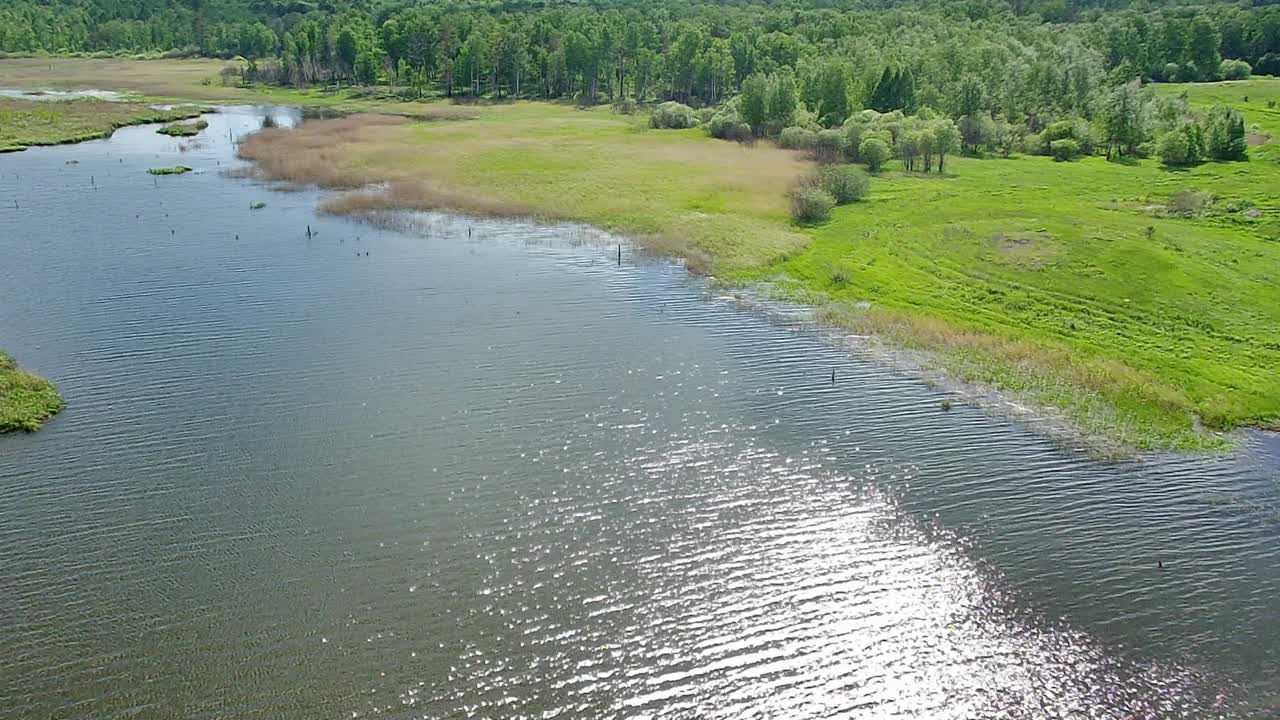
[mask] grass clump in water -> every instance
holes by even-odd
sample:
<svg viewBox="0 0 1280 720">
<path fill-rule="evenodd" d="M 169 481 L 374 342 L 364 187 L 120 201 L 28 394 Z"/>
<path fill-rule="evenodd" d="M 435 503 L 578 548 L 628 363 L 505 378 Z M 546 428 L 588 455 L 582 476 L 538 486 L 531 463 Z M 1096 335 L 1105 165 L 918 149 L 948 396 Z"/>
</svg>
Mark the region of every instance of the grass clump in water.
<svg viewBox="0 0 1280 720">
<path fill-rule="evenodd" d="M 36 375 L 20 370 L 15 360 L 4 352 L 0 352 L 0 432 L 23 431 L 36 431 L 47 420 L 63 408 L 63 399 L 52 383 Z"/>
<path fill-rule="evenodd" d="M 172 123 L 159 128 L 156 132 L 160 134 L 175 137 L 189 137 L 197 135 L 201 129 L 193 125 L 182 123 Z"/>
<path fill-rule="evenodd" d="M 166 167 L 161 167 L 148 169 L 147 173 L 154 175 L 172 175 L 183 174 L 192 171 L 192 168 L 184 165 L 176 165 L 178 166 Z"/>
</svg>

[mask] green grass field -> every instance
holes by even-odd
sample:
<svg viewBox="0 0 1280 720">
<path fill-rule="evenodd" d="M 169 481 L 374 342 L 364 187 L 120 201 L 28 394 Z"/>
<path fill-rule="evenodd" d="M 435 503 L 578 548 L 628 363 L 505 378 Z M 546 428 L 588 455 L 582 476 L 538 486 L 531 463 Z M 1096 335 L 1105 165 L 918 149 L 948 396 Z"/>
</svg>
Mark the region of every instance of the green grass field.
<svg viewBox="0 0 1280 720">
<path fill-rule="evenodd" d="M 130 102 L 116 102 L 88 99 L 57 101 L 42 101 L 0 97 L 0 152 L 20 150 L 30 146 L 70 143 L 107 137 L 120 127 L 145 123 L 164 122 L 193 117 L 199 114 L 199 108 L 185 107 L 161 110 L 142 103 Z"/>
<path fill-rule="evenodd" d="M 0 433 L 20 430 L 31 431 L 39 429 L 44 422 L 63 408 L 63 399 L 51 383 L 33 374 L 20 370 L 13 358 L 0 351 Z"/>
<path fill-rule="evenodd" d="M 1208 163 L 1186 170 L 1167 170 L 1151 159 L 1121 165 L 1097 157 L 1059 164 L 1045 157 L 954 160 L 945 178 L 889 172 L 874 180 L 871 201 L 837 209 L 832 222 L 810 232 L 812 241 L 794 257 L 737 276 L 745 280 L 772 279 L 784 293 L 827 305 L 834 321 L 889 335 L 901 343 L 936 351 L 938 363 L 960 377 L 1031 395 L 1036 400 L 1062 409 L 1078 428 L 1140 447 L 1205 447 L 1222 443 L 1216 436 L 1196 432 L 1197 418 L 1210 427 L 1276 426 L 1280 414 L 1280 165 L 1271 142 L 1251 149 L 1250 162 Z M 1265 105 L 1280 96 L 1280 78 L 1159 89 L 1163 92 L 1188 92 L 1193 105 L 1229 104 L 1245 111 L 1247 123 L 1274 139 L 1280 114 Z M 1203 210 L 1182 216 L 1167 210 L 1174 194 L 1188 189 L 1211 194 L 1215 200 Z"/>
<path fill-rule="evenodd" d="M 1196 108 L 1226 103 L 1244 111 L 1251 133 L 1250 161 L 1169 170 L 1152 159 L 1112 164 L 1097 156 L 1064 164 L 1034 155 L 1002 159 L 953 158 L 944 177 L 888 171 L 873 179 L 869 200 L 837 209 L 830 223 L 802 231 L 788 222 L 784 192 L 810 163 L 763 143 L 750 148 L 708 138 L 699 131 L 649 131 L 644 118 L 550 103 L 480 104 L 459 109 L 442 103 L 403 103 L 351 90 L 335 93 L 218 88 L 217 63 L 145 61 L 124 87 L 150 95 L 280 102 L 435 118 L 427 123 L 371 118 L 313 122 L 244 144 L 280 180 L 345 186 L 386 179 L 397 192 L 383 198 L 353 195 L 331 207 L 348 212 L 376 206 L 447 207 L 581 221 L 634 236 L 656 251 L 686 256 L 697 269 L 820 306 L 831 321 L 925 351 L 921 356 L 962 380 L 986 384 L 1059 410 L 1074 428 L 1108 446 L 1151 448 L 1213 448 L 1230 442 L 1214 431 L 1246 426 L 1280 428 L 1280 110 L 1280 79 L 1155 87 L 1161 93 L 1185 93 Z M 44 70 L 30 62 L 18 75 L 39 86 L 112 88 L 119 68 L 96 61 L 64 60 Z"/>
</svg>

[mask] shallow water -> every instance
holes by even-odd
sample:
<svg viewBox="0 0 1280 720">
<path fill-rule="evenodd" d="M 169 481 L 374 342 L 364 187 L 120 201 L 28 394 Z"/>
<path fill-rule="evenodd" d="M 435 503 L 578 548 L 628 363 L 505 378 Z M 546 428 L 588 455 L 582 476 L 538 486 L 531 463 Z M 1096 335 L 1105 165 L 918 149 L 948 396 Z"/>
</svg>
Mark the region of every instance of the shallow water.
<svg viewBox="0 0 1280 720">
<path fill-rule="evenodd" d="M 1280 709 L 1280 463 L 1273 440 L 1258 434 L 1233 458 L 1149 457 L 1138 463 L 1102 464 L 965 404 L 942 413 L 943 393 L 865 352 L 851 353 L 802 321 L 743 306 L 666 262 L 640 257 L 590 230 L 420 215 L 399 231 L 314 214 L 318 193 L 283 193 L 231 176 L 233 139 L 261 123 L 257 108 L 221 113 L 194 143 L 130 127 L 109 140 L 0 156 L 0 346 L 59 384 L 69 406 L 39 434 L 0 437 L 0 717 L 755 717 L 1268 717 Z M 145 168 L 180 163 L 197 172 L 153 179 Z"/>
</svg>

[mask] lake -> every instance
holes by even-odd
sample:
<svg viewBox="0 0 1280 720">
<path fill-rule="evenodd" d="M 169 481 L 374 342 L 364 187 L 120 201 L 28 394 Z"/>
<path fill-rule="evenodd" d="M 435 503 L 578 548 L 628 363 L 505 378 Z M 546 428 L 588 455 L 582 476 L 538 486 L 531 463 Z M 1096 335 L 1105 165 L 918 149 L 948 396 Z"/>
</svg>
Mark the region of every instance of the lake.
<svg viewBox="0 0 1280 720">
<path fill-rule="evenodd" d="M 234 141 L 272 115 L 283 125 L 298 121 L 293 109 L 236 107 L 206 117 L 211 126 L 192 141 L 156 135 L 153 127 L 124 128 L 109 140 L 0 155 L 0 348 L 59 385 L 68 407 L 39 433 L 0 436 L 0 717 L 25 718 L 520 718 L 1155 718 L 1268 717 L 1280 711 L 1280 448 L 1274 438 L 1252 436 L 1230 457 L 1149 456 L 1107 463 L 965 403 L 941 410 L 951 394 L 871 350 L 829 336 L 800 313 L 740 301 L 667 261 L 644 256 L 593 230 L 421 213 L 378 225 L 316 214 L 319 191 L 281 192 L 235 173 Z M 188 175 L 150 177 L 147 168 L 189 164 Z"/>
</svg>

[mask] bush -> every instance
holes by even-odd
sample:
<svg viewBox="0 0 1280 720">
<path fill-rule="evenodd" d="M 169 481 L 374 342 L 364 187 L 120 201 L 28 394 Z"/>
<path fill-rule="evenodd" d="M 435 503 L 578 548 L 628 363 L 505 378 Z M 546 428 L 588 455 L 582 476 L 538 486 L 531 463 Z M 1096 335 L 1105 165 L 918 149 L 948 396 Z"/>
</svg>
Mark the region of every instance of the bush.
<svg viewBox="0 0 1280 720">
<path fill-rule="evenodd" d="M 891 149 L 885 141 L 878 137 L 873 136 L 864 139 L 860 145 L 858 152 L 870 171 L 878 172 L 885 162 L 889 160 L 892 155 Z"/>
<path fill-rule="evenodd" d="M 834 129 L 829 129 L 818 132 L 814 140 L 813 149 L 817 161 L 825 163 L 833 163 L 838 161 L 844 153 L 845 147 L 845 136 L 842 131 Z"/>
<path fill-rule="evenodd" d="M 1080 156 L 1080 145 L 1074 139 L 1064 139 L 1054 140 L 1049 143 L 1050 153 L 1055 161 L 1068 161 Z"/>
<path fill-rule="evenodd" d="M 819 175 L 819 181 L 821 188 L 834 198 L 836 204 L 842 205 L 860 200 L 866 196 L 869 186 L 869 180 L 865 173 L 855 167 L 847 166 L 829 166 L 822 169 Z"/>
<path fill-rule="evenodd" d="M 1165 64 L 1160 77 L 1166 82 L 1175 82 L 1178 80 L 1180 73 L 1180 68 L 1177 63 L 1170 62 Z"/>
<path fill-rule="evenodd" d="M 1215 198 L 1212 194 L 1198 191 L 1193 189 L 1185 189 L 1172 194 L 1168 205 L 1169 211 L 1175 214 L 1187 216 L 1198 214 L 1210 208 L 1213 204 Z"/>
<path fill-rule="evenodd" d="M 707 133 L 712 137 L 720 139 L 736 141 L 749 141 L 753 136 L 749 125 L 743 121 L 737 108 L 736 104 L 731 103 L 723 108 L 713 116 L 705 126 Z"/>
<path fill-rule="evenodd" d="M 801 150 L 810 149 L 814 146 L 816 138 L 816 134 L 808 129 L 800 127 L 792 126 L 783 129 L 779 137 L 779 145 L 786 149 Z"/>
<path fill-rule="evenodd" d="M 1218 160 L 1243 160 L 1247 158 L 1247 139 L 1243 115 L 1234 109 L 1223 106 L 1215 106 L 1208 115 L 1205 131 L 1205 149 L 1209 157 Z"/>
<path fill-rule="evenodd" d="M 1205 147 L 1203 133 L 1199 125 L 1193 122 L 1186 122 L 1177 128 L 1166 133 L 1157 140 L 1156 147 L 1156 152 L 1164 165 L 1175 166 L 1184 166 L 1196 164 L 1203 160 Z"/>
<path fill-rule="evenodd" d="M 835 198 L 823 189 L 807 185 L 803 185 L 792 190 L 789 195 L 791 215 L 796 224 L 811 225 L 824 222 L 829 219 L 832 210 L 836 203 Z"/>
<path fill-rule="evenodd" d="M 650 127 L 657 129 L 684 129 L 694 127 L 697 123 L 693 110 L 688 106 L 677 102 L 669 101 L 661 104 L 654 110 L 650 118 Z"/>
<path fill-rule="evenodd" d="M 862 162 L 860 151 L 861 144 L 867 135 L 868 125 L 851 117 L 842 128 L 845 135 L 845 158 L 851 162 Z"/>
<path fill-rule="evenodd" d="M 1219 68 L 1219 73 L 1224 80 L 1238 80 L 1247 79 L 1251 76 L 1253 68 L 1247 62 L 1240 60 L 1227 59 L 1222 61 Z"/>
<path fill-rule="evenodd" d="M 1049 155 L 1048 141 L 1044 137 L 1043 133 L 1030 133 L 1025 136 L 1022 141 L 1022 145 L 1025 152 L 1037 155 Z"/>
</svg>

